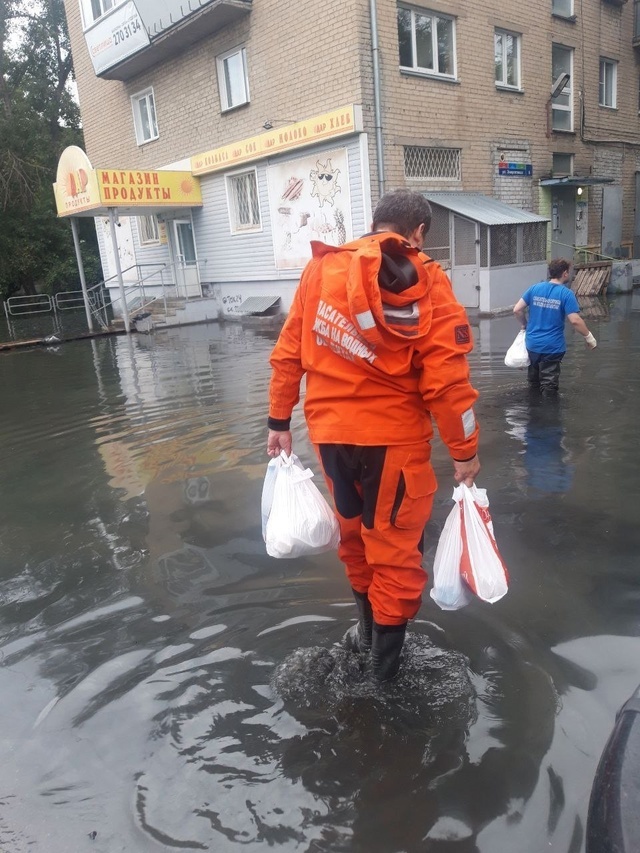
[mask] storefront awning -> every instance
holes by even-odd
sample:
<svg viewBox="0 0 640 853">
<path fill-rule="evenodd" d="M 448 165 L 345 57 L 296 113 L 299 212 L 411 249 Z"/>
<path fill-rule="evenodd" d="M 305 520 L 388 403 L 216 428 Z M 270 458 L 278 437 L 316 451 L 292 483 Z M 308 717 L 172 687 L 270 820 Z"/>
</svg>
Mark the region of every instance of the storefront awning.
<svg viewBox="0 0 640 853">
<path fill-rule="evenodd" d="M 107 215 L 110 209 L 117 208 L 119 215 L 136 215 L 155 214 L 169 209 L 198 207 L 203 206 L 199 180 L 188 171 L 148 170 L 94 169 L 85 152 L 77 146 L 70 146 L 63 151 L 58 164 L 57 178 L 54 188 L 58 217 L 98 216 Z"/>
<path fill-rule="evenodd" d="M 613 183 L 615 179 L 589 176 L 567 176 L 563 177 L 554 177 L 540 180 L 540 186 L 589 186 Z"/>
<path fill-rule="evenodd" d="M 428 192 L 423 195 L 431 202 L 462 216 L 488 226 L 544 222 L 549 222 L 549 218 L 511 206 L 498 200 L 479 193 L 459 192 Z"/>
</svg>

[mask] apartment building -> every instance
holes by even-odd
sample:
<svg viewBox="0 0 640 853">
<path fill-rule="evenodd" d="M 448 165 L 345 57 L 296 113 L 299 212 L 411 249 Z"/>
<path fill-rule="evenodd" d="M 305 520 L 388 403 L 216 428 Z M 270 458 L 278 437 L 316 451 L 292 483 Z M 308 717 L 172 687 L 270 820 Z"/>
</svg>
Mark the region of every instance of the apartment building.
<svg viewBox="0 0 640 853">
<path fill-rule="evenodd" d="M 124 268 L 168 264 L 177 287 L 214 297 L 222 314 L 242 313 L 249 298 L 278 303 L 286 311 L 314 238 L 338 244 L 367 230 L 377 197 L 386 190 L 403 185 L 424 192 L 435 205 L 429 251 L 451 269 L 454 286 L 466 306 L 489 310 L 513 304 L 525 282 L 541 277 L 547 256 L 572 256 L 579 246 L 617 258 L 639 253 L 640 135 L 640 1 L 621 0 L 429 0 L 301 0 L 65 0 L 88 155 L 95 169 L 184 172 L 198 183 L 202 201 L 192 207 L 140 207 L 140 214 L 123 202 L 116 249 Z M 106 279 L 114 275 L 114 248 L 104 215 L 96 218 Z"/>
</svg>

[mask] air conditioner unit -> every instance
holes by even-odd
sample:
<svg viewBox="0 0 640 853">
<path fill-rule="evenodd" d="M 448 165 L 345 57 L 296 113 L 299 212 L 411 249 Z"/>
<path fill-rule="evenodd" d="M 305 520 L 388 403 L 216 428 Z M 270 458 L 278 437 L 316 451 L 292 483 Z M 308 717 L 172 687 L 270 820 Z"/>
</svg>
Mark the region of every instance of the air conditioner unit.
<svg viewBox="0 0 640 853">
<path fill-rule="evenodd" d="M 626 4 L 628 0 L 603 0 L 604 3 L 615 6 L 620 7 Z"/>
</svg>

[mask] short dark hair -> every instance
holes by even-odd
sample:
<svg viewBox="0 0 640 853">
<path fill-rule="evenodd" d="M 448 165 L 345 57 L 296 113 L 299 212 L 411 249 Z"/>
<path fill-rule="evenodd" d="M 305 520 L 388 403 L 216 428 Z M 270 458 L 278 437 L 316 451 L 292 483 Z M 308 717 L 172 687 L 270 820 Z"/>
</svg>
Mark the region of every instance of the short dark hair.
<svg viewBox="0 0 640 853">
<path fill-rule="evenodd" d="M 559 278 L 572 267 L 572 262 L 565 258 L 558 258 L 550 261 L 548 269 L 549 279 L 554 279 Z"/>
<path fill-rule="evenodd" d="M 407 238 L 424 222 L 426 235 L 430 227 L 432 214 L 430 204 L 421 193 L 405 189 L 397 189 L 387 193 L 379 200 L 373 215 L 373 230 L 392 230 Z"/>
</svg>

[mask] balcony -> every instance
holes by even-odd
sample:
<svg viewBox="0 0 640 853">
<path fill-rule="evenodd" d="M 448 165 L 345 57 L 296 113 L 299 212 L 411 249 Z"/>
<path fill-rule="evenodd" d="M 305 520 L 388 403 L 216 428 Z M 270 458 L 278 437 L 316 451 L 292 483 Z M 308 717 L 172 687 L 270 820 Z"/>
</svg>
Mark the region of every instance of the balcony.
<svg viewBox="0 0 640 853">
<path fill-rule="evenodd" d="M 104 79 L 126 81 L 155 65 L 165 61 L 182 52 L 194 43 L 234 23 L 251 11 L 252 0 L 161 0 L 126 0 L 110 10 L 85 30 L 85 37 L 96 75 Z"/>
</svg>

